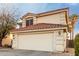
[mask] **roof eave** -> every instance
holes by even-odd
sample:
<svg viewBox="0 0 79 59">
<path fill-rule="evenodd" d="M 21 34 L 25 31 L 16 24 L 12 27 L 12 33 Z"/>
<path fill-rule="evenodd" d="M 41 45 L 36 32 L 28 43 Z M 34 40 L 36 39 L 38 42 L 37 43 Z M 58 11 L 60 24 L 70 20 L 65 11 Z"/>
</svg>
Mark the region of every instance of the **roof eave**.
<svg viewBox="0 0 79 59">
<path fill-rule="evenodd" d="M 52 31 L 58 30 L 67 29 L 67 27 L 61 27 L 59 28 L 51 28 L 45 29 L 41 29 L 29 30 L 17 31 L 19 30 L 15 31 L 10 32 L 12 33 L 16 33 L 27 32 L 36 32 L 43 31 L 54 30 Z"/>
</svg>

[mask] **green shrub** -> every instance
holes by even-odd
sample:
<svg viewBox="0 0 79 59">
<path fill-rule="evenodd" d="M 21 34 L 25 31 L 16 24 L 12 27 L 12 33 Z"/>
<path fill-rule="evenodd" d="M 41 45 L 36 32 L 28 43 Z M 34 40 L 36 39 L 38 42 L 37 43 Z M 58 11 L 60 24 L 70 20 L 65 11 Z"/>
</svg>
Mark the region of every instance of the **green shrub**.
<svg viewBox="0 0 79 59">
<path fill-rule="evenodd" d="M 75 48 L 75 55 L 78 56 L 79 56 L 79 34 L 77 34 L 75 38 L 74 46 Z"/>
</svg>

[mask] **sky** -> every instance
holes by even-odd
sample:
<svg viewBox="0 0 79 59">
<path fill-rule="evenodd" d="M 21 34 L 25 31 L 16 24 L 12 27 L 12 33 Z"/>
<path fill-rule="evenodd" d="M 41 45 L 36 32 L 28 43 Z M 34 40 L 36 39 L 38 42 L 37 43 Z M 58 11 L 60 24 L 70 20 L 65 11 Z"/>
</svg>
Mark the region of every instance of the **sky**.
<svg viewBox="0 0 79 59">
<path fill-rule="evenodd" d="M 59 9 L 63 8 L 67 8 L 68 6 L 69 10 L 69 15 L 76 14 L 78 14 L 79 16 L 79 4 L 77 3 L 22 3 L 24 4 L 20 3 L 14 4 L 13 2 L 12 4 L 10 3 L 6 4 L 0 4 L 0 9 L 7 7 L 7 9 L 13 9 L 11 8 L 16 9 L 16 12 L 17 10 L 19 14 L 18 18 L 19 18 L 28 12 L 35 13 L 39 13 L 47 11 Z M 79 32 L 79 18 L 77 22 L 75 25 L 75 29 L 74 32 L 75 30 L 75 34 Z"/>
</svg>

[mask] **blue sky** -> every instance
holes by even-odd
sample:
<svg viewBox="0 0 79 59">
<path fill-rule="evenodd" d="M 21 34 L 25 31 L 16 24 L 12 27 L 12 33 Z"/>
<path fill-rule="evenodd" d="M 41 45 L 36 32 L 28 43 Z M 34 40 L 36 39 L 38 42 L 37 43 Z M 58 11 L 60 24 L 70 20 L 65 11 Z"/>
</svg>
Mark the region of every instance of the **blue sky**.
<svg viewBox="0 0 79 59">
<path fill-rule="evenodd" d="M 41 4 L 37 3 L 29 3 L 23 4 L 25 3 L 21 4 L 17 3 L 19 4 L 12 4 L 14 3 L 10 4 L 12 3 L 8 4 L 0 4 L 0 8 L 6 7 L 13 8 L 19 8 L 17 10 L 19 11 L 19 15 L 21 15 L 19 17 L 25 14 L 28 12 L 37 13 L 43 12 L 47 11 L 54 10 L 62 8 L 64 8 L 68 7 L 69 8 L 69 12 L 70 16 L 72 14 L 78 14 L 79 16 L 79 4 L 77 3 L 39 3 Z M 75 33 L 79 32 L 79 19 L 75 26 Z"/>
</svg>

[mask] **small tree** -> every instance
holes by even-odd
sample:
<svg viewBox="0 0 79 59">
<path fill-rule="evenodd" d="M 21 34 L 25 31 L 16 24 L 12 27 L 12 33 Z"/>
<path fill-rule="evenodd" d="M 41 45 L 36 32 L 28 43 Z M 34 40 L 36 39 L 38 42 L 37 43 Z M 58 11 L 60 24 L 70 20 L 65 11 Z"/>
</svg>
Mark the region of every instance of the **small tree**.
<svg viewBox="0 0 79 59">
<path fill-rule="evenodd" d="M 77 34 L 75 38 L 75 43 L 74 41 L 75 49 L 75 55 L 78 56 L 79 56 L 79 34 Z"/>
<path fill-rule="evenodd" d="M 15 11 L 18 9 L 14 10 L 15 9 L 8 10 L 10 9 L 6 7 L 6 8 L 1 9 L 0 12 L 0 45 L 1 43 L 3 38 L 8 34 L 10 34 L 10 30 L 11 30 L 15 27 L 17 20 L 18 13 Z"/>
</svg>

